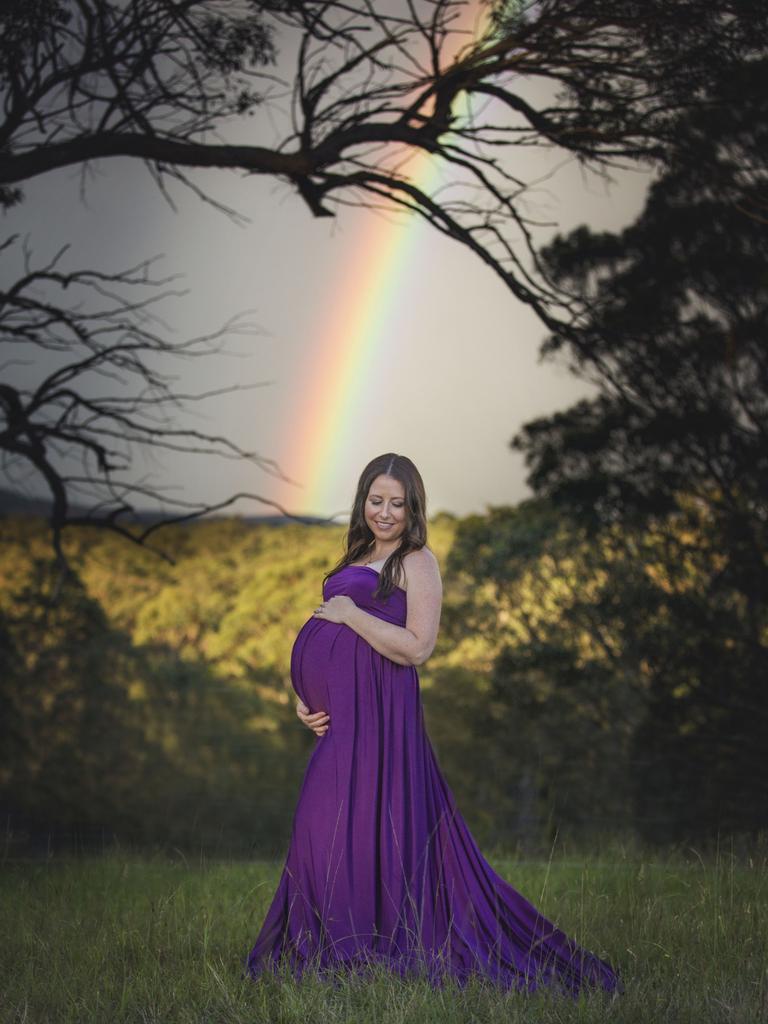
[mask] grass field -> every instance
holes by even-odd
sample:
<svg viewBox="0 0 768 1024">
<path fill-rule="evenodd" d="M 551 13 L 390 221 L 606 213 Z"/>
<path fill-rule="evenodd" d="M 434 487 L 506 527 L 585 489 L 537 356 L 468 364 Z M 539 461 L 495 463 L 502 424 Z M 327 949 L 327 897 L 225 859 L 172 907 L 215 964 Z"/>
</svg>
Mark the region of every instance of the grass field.
<svg viewBox="0 0 768 1024">
<path fill-rule="evenodd" d="M 480 984 L 434 990 L 421 981 L 405 982 L 381 975 L 367 981 L 351 978 L 334 985 L 310 979 L 301 982 L 271 977 L 258 983 L 242 976 L 244 960 L 254 940 L 277 881 L 278 863 L 197 860 L 111 851 L 101 856 L 3 864 L 0 879 L 0 1024 L 56 1022 L 128 1024 L 292 1024 L 297 1021 L 336 1024 L 484 1024 L 488 1022 L 555 1024 L 603 1021 L 684 1024 L 768 1024 L 768 876 L 765 857 L 721 853 L 702 859 L 690 851 L 660 859 L 620 849 L 578 860 L 557 853 L 548 861 L 492 858 L 494 867 L 579 942 L 611 960 L 622 974 L 627 992 L 612 1002 L 594 994 L 575 1001 L 540 993 L 525 997 Z"/>
</svg>

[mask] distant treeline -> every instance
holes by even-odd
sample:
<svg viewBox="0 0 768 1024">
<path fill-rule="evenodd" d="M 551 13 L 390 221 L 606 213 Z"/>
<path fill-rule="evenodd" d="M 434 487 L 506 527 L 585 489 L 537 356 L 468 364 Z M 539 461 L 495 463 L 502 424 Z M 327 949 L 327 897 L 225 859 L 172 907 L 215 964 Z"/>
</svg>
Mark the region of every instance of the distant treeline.
<svg viewBox="0 0 768 1024">
<path fill-rule="evenodd" d="M 540 500 L 460 519 L 441 514 L 430 525 L 430 543 L 442 564 L 445 589 L 440 638 L 432 658 L 419 669 L 430 736 L 460 807 L 482 844 L 539 847 L 558 833 L 578 840 L 616 834 L 663 842 L 752 834 L 768 825 L 765 681 L 754 674 L 765 651 L 755 652 L 748 607 L 719 583 L 723 556 L 709 544 L 706 524 L 693 506 L 652 533 L 607 528 L 587 533 Z M 316 604 L 323 576 L 341 554 L 344 527 L 249 525 L 233 519 L 167 528 L 163 542 L 175 565 L 100 531 L 70 530 L 66 550 L 78 576 L 53 603 L 49 540 L 43 520 L 5 518 L 0 556 L 0 803 L 10 847 L 115 836 L 125 842 L 276 855 L 286 842 L 301 777 L 314 739 L 294 716 L 288 659 L 295 635 Z"/>
</svg>

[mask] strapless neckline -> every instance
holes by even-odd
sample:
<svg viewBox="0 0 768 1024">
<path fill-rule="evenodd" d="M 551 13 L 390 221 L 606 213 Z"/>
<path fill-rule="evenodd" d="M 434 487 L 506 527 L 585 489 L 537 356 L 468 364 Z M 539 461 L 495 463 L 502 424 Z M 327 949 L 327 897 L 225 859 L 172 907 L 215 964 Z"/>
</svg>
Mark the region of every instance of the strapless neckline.
<svg viewBox="0 0 768 1024">
<path fill-rule="evenodd" d="M 355 564 L 351 563 L 346 566 L 346 568 L 351 568 L 368 570 L 374 572 L 377 576 L 381 573 L 376 569 L 369 565 Z M 399 585 L 395 584 L 395 588 L 399 590 L 404 594 L 407 593 L 405 589 Z"/>
</svg>

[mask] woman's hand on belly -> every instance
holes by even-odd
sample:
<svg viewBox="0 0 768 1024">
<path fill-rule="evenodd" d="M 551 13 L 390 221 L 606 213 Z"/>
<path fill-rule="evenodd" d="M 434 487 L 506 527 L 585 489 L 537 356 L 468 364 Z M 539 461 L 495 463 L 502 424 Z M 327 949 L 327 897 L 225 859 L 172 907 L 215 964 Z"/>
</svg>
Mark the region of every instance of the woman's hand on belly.
<svg viewBox="0 0 768 1024">
<path fill-rule="evenodd" d="M 336 595 L 320 603 L 313 613 L 314 617 L 341 624 L 345 624 L 349 613 L 358 607 L 351 598 L 345 595 Z"/>
<path fill-rule="evenodd" d="M 318 737 L 322 737 L 326 733 L 328 729 L 330 718 L 326 711 L 319 711 L 311 714 L 309 707 L 299 698 L 296 704 L 296 714 L 300 721 L 314 732 Z"/>
</svg>

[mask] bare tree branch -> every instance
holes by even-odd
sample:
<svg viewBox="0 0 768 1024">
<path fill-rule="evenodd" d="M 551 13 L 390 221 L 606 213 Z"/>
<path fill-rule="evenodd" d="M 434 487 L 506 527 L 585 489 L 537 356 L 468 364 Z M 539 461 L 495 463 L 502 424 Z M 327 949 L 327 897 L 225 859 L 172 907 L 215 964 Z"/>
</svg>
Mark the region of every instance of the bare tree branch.
<svg viewBox="0 0 768 1024">
<path fill-rule="evenodd" d="M 20 202 L 23 182 L 52 171 L 118 156 L 142 160 L 171 202 L 168 181 L 179 181 L 232 217 L 238 216 L 189 176 L 192 169 L 223 168 L 279 179 L 295 189 L 315 216 L 333 216 L 339 206 L 358 205 L 410 211 L 476 254 L 553 333 L 579 344 L 577 320 L 584 315 L 583 297 L 551 279 L 535 248 L 539 225 L 525 206 L 529 182 L 516 167 L 516 154 L 535 147 L 554 149 L 603 173 L 626 161 L 669 161 L 680 113 L 727 99 L 735 71 L 766 52 L 768 6 L 744 0 L 675 0 L 420 0 L 78 0 L 6 0 L 0 8 L 0 206 Z M 0 292 L 0 344 L 7 346 L 5 372 L 26 362 L 24 352 L 46 353 L 62 362 L 31 390 L 4 380 L 0 386 L 0 447 L 7 473 L 21 463 L 43 475 L 53 499 L 52 528 L 59 561 L 63 526 L 83 519 L 71 514 L 72 495 L 85 491 L 97 502 L 87 522 L 121 531 L 137 497 L 160 492 L 124 480 L 136 447 L 243 458 L 279 475 L 277 464 L 222 437 L 176 427 L 175 416 L 187 397 L 174 392 L 174 378 L 159 370 L 159 358 L 192 358 L 216 351 L 216 341 L 245 328 L 236 320 L 212 336 L 172 344 L 156 314 L 158 303 L 173 294 L 173 280 L 151 279 L 148 262 L 115 275 L 62 270 L 63 251 L 42 268 L 28 264 L 20 278 Z M 441 184 L 429 190 L 414 170 L 414 155 L 426 155 L 440 172 Z M 749 190 L 754 219 L 765 219 L 764 193 Z M 276 64 L 277 43 L 297 60 L 292 72 Z M 182 518 L 222 507 L 232 500 L 183 512 Z M 83 466 L 76 474 L 67 463 L 74 458 Z"/>
<path fill-rule="evenodd" d="M 17 185 L 52 170 L 116 156 L 145 160 L 161 184 L 168 175 L 199 190 L 184 173 L 193 168 L 229 168 L 279 178 L 294 187 L 315 216 L 330 216 L 348 192 L 359 195 L 361 176 L 384 187 L 396 206 L 404 193 L 425 219 L 445 230 L 440 197 L 425 194 L 403 165 L 403 153 L 424 152 L 444 167 L 459 200 L 446 212 L 456 226 L 448 233 L 495 267 L 517 298 L 554 317 L 567 316 L 567 308 L 552 307 L 553 291 L 511 257 L 527 223 L 522 182 L 510 193 L 514 154 L 519 148 L 553 147 L 598 169 L 622 160 L 661 160 L 672 141 L 674 118 L 683 109 L 704 102 L 702 84 L 715 75 L 727 83 L 729 70 L 755 53 L 768 35 L 768 13 L 743 0 L 729 0 L 714 7 L 705 0 L 680 0 L 672 7 L 661 0 L 545 0 L 477 4 L 468 0 L 404 0 L 385 5 L 368 0 L 315 2 L 243 0 L 10 0 L 0 18 L 0 99 L 0 186 L 8 203 L 18 198 Z M 281 110 L 277 98 L 291 88 L 274 73 L 275 41 L 297 53 L 291 108 Z M 265 103 L 282 121 L 282 136 L 274 146 L 253 140 L 264 124 L 252 116 Z"/>
<path fill-rule="evenodd" d="M 255 330 L 244 317 L 235 318 L 214 333 L 179 341 L 169 340 L 157 326 L 163 324 L 153 308 L 175 293 L 167 288 L 170 279 L 152 276 L 150 261 L 117 273 L 59 269 L 66 249 L 38 269 L 31 267 L 26 253 L 26 272 L 0 295 L 0 348 L 10 355 L 1 362 L 4 378 L 0 384 L 0 464 L 10 480 L 21 480 L 20 468 L 40 473 L 52 498 L 50 521 L 54 551 L 62 572 L 68 569 L 61 542 L 64 527 L 85 524 L 117 531 L 140 545 L 162 525 L 205 515 L 231 504 L 237 496 L 213 504 L 187 502 L 168 495 L 156 483 L 149 487 L 131 480 L 137 451 L 167 451 L 248 461 L 273 476 L 288 479 L 274 460 L 243 448 L 222 435 L 178 426 L 178 414 L 194 401 L 264 386 L 264 381 L 216 388 L 190 395 L 175 389 L 176 375 L 159 367 L 171 360 L 207 357 L 220 352 L 224 340 Z M 60 362 L 32 387 L 10 382 L 9 372 L 29 347 Z M 151 527 L 135 533 L 120 521 L 136 513 L 136 498 L 184 510 L 183 515 L 161 514 Z M 85 515 L 72 511 L 76 498 L 87 497 L 93 508 Z M 282 506 L 262 496 L 250 493 L 248 497 L 290 515 Z M 111 392 L 104 392 L 104 381 L 111 382 Z"/>
</svg>

